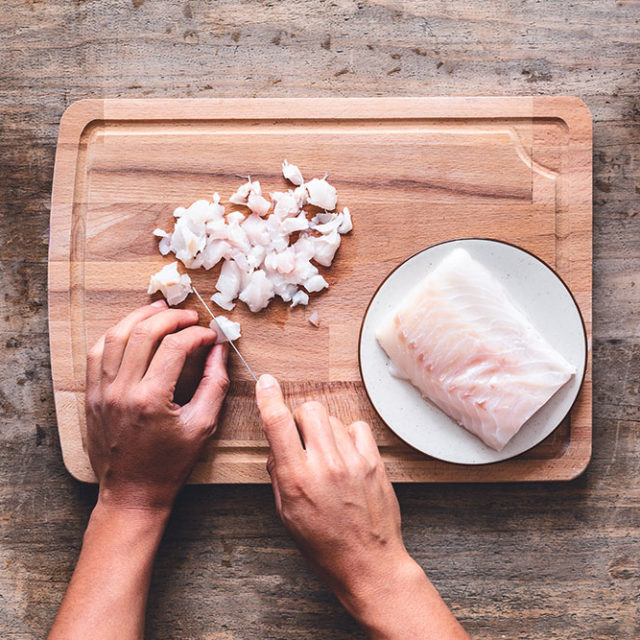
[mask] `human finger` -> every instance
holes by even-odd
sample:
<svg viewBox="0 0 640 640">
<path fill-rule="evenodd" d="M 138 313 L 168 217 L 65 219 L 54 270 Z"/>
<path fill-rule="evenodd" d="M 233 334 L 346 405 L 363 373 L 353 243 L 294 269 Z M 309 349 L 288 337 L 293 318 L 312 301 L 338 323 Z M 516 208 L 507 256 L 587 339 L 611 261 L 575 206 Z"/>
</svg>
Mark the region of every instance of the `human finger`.
<svg viewBox="0 0 640 640">
<path fill-rule="evenodd" d="M 102 358 L 101 368 L 104 379 L 108 382 L 113 381 L 118 373 L 131 333 L 137 325 L 145 320 L 166 310 L 167 306 L 164 301 L 159 300 L 151 304 L 137 309 L 129 314 L 106 332 L 104 338 L 104 346 Z"/>
<path fill-rule="evenodd" d="M 343 458 L 348 459 L 354 456 L 358 453 L 355 447 L 354 443 L 345 426 L 339 419 L 333 416 L 329 416 L 329 421 L 337 448 Z"/>
<path fill-rule="evenodd" d="M 190 402 L 185 405 L 182 410 L 188 421 L 209 428 L 215 427 L 229 384 L 227 369 L 228 343 L 220 343 L 211 349 L 206 360 L 202 378 Z"/>
<path fill-rule="evenodd" d="M 357 421 L 348 426 L 348 432 L 351 437 L 358 452 L 365 458 L 373 463 L 377 463 L 381 459 L 378 447 L 373 436 L 370 426 L 365 421 Z"/>
<path fill-rule="evenodd" d="M 164 388 L 173 391 L 186 360 L 187 356 L 201 347 L 210 346 L 216 340 L 216 333 L 209 328 L 197 325 L 199 326 L 191 326 L 165 336 L 154 354 L 142 379 L 143 384 L 150 384 L 157 388 Z"/>
<path fill-rule="evenodd" d="M 322 403 L 315 401 L 311 401 L 303 404 L 296 408 L 293 415 L 302 436 L 307 452 L 313 451 L 321 453 L 326 456 L 335 457 L 338 453 L 334 436 L 331 426 L 327 409 Z"/>
<path fill-rule="evenodd" d="M 273 376 L 266 374 L 260 377 L 256 386 L 256 398 L 266 436 L 269 442 L 276 467 L 282 463 L 295 462 L 301 459 L 303 455 L 302 443 L 293 417 L 285 403 L 279 383 Z"/>
<path fill-rule="evenodd" d="M 161 313 L 155 315 L 140 322 L 133 328 L 122 357 L 122 361 L 118 375 L 119 381 L 125 384 L 132 384 L 142 379 L 145 375 L 156 350 L 161 340 L 180 329 L 193 325 L 198 321 L 198 313 L 192 310 L 167 309 Z"/>
<path fill-rule="evenodd" d="M 276 509 L 280 516 L 282 509 L 282 502 L 278 480 L 277 474 L 275 468 L 275 462 L 272 454 L 270 452 L 267 462 L 267 470 L 269 474 L 271 480 L 275 503 Z"/>
<path fill-rule="evenodd" d="M 92 389 L 96 388 L 99 384 L 101 375 L 103 354 L 104 350 L 105 336 L 103 335 L 91 348 L 88 352 L 87 357 L 86 380 L 86 389 L 87 393 Z"/>
</svg>

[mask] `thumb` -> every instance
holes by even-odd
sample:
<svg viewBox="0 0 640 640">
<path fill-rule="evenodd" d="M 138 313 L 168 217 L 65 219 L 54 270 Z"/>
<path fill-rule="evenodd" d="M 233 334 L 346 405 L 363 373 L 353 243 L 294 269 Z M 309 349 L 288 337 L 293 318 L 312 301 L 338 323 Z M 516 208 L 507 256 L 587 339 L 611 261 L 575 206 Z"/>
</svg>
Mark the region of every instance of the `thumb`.
<svg viewBox="0 0 640 640">
<path fill-rule="evenodd" d="M 264 374 L 260 378 L 256 386 L 256 400 L 263 424 L 265 434 L 269 442 L 275 465 L 300 458 L 303 452 L 302 446 L 294 418 L 285 403 L 281 388 L 277 380 L 272 375 Z"/>
</svg>

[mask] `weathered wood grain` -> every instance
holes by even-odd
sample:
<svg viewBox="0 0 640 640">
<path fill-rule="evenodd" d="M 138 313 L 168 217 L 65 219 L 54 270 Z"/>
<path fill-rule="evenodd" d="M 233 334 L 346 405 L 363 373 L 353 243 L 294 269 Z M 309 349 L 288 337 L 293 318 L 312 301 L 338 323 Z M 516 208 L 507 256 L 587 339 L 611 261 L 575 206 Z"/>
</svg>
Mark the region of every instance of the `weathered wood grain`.
<svg viewBox="0 0 640 640">
<path fill-rule="evenodd" d="M 594 116 L 594 457 L 584 476 L 567 485 L 398 485 L 408 548 L 424 566 L 474 638 L 599 639 L 639 638 L 640 440 L 640 348 L 638 314 L 640 299 L 640 48 L 638 44 L 640 6 L 634 1 L 522 2 L 301 0 L 250 2 L 196 0 L 182 3 L 127 1 L 6 0 L 0 13 L 0 75 L 0 269 L 3 291 L 0 319 L 0 636 L 13 640 L 41 638 L 52 620 L 73 567 L 95 490 L 75 483 L 63 468 L 56 431 L 50 374 L 46 312 L 46 266 L 51 178 L 59 118 L 71 101 L 86 97 L 171 97 L 573 94 L 584 99 Z M 228 640 L 263 638 L 347 639 L 363 636 L 304 564 L 274 516 L 269 487 L 189 487 L 180 498 L 160 553 L 152 586 L 148 637 Z"/>
</svg>

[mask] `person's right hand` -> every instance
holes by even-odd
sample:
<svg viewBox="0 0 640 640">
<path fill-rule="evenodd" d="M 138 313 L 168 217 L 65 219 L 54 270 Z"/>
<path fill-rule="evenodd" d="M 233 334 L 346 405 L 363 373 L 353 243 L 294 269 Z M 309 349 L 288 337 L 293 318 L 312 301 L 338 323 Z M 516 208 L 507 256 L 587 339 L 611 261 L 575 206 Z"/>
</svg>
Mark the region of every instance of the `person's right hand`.
<svg viewBox="0 0 640 640">
<path fill-rule="evenodd" d="M 364 422 L 356 422 L 347 427 L 318 402 L 306 402 L 292 414 L 286 406 L 278 382 L 272 377 L 264 374 L 257 384 L 257 400 L 267 437 L 271 447 L 268 469 L 272 480 L 277 510 L 283 522 L 307 559 L 337 594 L 377 588 L 389 573 L 408 566 L 410 559 L 402 542 L 399 506 L 369 426 Z"/>
<path fill-rule="evenodd" d="M 422 570 L 409 555 L 402 540 L 399 505 L 369 426 L 364 422 L 356 422 L 347 427 L 318 402 L 306 402 L 292 414 L 285 404 L 279 384 L 272 376 L 262 375 L 256 387 L 257 402 L 271 450 L 267 465 L 271 477 L 278 514 L 308 561 L 333 590 L 346 608 L 376 640 L 448 640 L 468 638 Z"/>
</svg>

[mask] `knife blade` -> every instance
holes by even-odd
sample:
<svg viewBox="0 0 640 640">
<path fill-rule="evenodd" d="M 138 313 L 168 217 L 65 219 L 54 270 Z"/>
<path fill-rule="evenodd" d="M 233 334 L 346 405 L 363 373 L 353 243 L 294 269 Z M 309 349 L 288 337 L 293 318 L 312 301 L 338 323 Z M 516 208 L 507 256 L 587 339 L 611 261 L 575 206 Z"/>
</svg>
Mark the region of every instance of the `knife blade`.
<svg viewBox="0 0 640 640">
<path fill-rule="evenodd" d="M 227 340 L 236 353 L 251 375 L 256 382 L 258 381 L 257 377 L 253 371 L 239 351 L 233 342 L 229 339 L 227 335 L 218 323 L 216 318 L 209 307 L 199 293 L 196 288 L 192 284 L 192 289 L 215 323 L 218 328 L 220 332 Z"/>
</svg>

